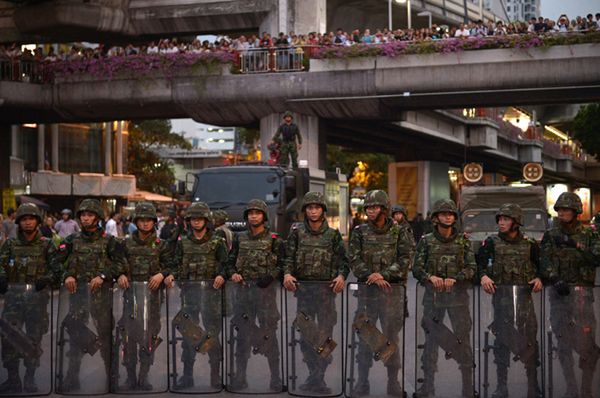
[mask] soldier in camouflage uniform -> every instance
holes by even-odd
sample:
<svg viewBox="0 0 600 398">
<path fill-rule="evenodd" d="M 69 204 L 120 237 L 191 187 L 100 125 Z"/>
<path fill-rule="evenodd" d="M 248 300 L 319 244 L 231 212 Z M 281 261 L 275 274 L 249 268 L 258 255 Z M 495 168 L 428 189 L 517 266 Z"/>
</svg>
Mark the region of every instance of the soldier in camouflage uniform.
<svg viewBox="0 0 600 398">
<path fill-rule="evenodd" d="M 581 199 L 575 193 L 565 192 L 560 195 L 553 207 L 558 214 L 558 225 L 544 233 L 541 245 L 542 259 L 542 267 L 545 276 L 555 288 L 549 291 L 550 309 L 550 322 L 554 333 L 559 337 L 557 347 L 559 359 L 567 385 L 568 397 L 592 398 L 592 384 L 600 352 L 595 342 L 596 315 L 593 309 L 593 289 L 597 267 L 600 263 L 600 236 L 591 228 L 585 228 L 577 218 L 583 211 Z M 581 394 L 577 394 L 577 384 L 574 372 L 573 350 L 580 349 L 578 342 L 590 341 L 579 353 L 580 357 L 579 366 L 582 371 Z M 570 285 L 580 286 L 574 288 Z"/>
<path fill-rule="evenodd" d="M 281 391 L 282 385 L 280 370 L 280 350 L 276 336 L 276 332 L 280 316 L 277 306 L 275 290 L 266 288 L 280 280 L 284 251 L 283 241 L 265 225 L 268 221 L 268 209 L 265 201 L 254 199 L 247 204 L 243 214 L 244 218 L 248 225 L 248 229 L 235 236 L 228 260 L 228 274 L 233 282 L 238 283 L 252 284 L 262 289 L 240 289 L 234 316 L 248 315 L 253 323 L 257 318 L 260 328 L 271 331 L 273 336 L 265 350 L 271 374 L 270 389 L 274 391 Z M 251 348 L 249 339 L 244 337 L 236 347 L 236 373 L 231 385 L 234 390 L 241 390 L 247 388 L 246 370 Z"/>
<path fill-rule="evenodd" d="M 231 248 L 233 239 L 233 233 L 230 229 L 226 224 L 229 218 L 228 213 L 224 210 L 216 210 L 212 212 L 214 221 L 215 231 L 221 234 L 225 240 L 227 247 L 228 252 Z"/>
<path fill-rule="evenodd" d="M 287 167 L 289 164 L 289 159 L 291 156 L 292 168 L 298 168 L 298 151 L 302 146 L 302 138 L 298 126 L 292 122 L 293 118 L 292 113 L 287 110 L 284 115 L 284 123 L 279 126 L 273 138 L 273 142 L 279 145 L 280 154 L 278 160 L 280 166 Z"/>
<path fill-rule="evenodd" d="M 478 251 L 477 260 L 481 285 L 486 293 L 493 294 L 492 303 L 494 310 L 494 327 L 496 338 L 494 345 L 494 353 L 497 375 L 497 388 L 491 398 L 501 398 L 508 397 L 507 377 L 510 360 L 511 347 L 507 344 L 510 338 L 509 332 L 503 328 L 516 328 L 526 341 L 529 347 L 535 347 L 535 355 L 526 360 L 530 361 L 524 364 L 528 381 L 528 398 L 534 398 L 541 395 L 537 377 L 537 368 L 539 364 L 539 346 L 537 340 L 538 325 L 531 292 L 540 292 L 543 286 L 539 261 L 539 246 L 535 241 L 524 236 L 519 229 L 523 224 L 523 214 L 520 206 L 515 204 L 504 204 L 495 215 L 499 230 L 499 234 L 487 237 Z M 519 285 L 515 293 L 512 289 L 497 289 L 497 285 Z M 516 294 L 516 309 L 515 307 L 514 294 Z"/>
<path fill-rule="evenodd" d="M 81 203 L 75 215 L 80 221 L 82 230 L 68 236 L 59 247 L 58 254 L 59 261 L 65 262 L 66 270 L 64 284 L 72 295 L 69 299 L 69 312 L 71 317 L 87 324 L 89 316 L 88 307 L 97 330 L 100 344 L 100 354 L 104 363 L 107 377 L 110 377 L 111 353 L 111 343 L 112 319 L 112 300 L 111 287 L 114 277 L 126 266 L 122 253 L 122 249 L 116 238 L 108 234 L 99 227 L 99 221 L 104 218 L 104 212 L 98 200 L 94 199 L 85 199 Z M 64 392 L 70 392 L 80 389 L 79 373 L 85 347 L 80 347 L 75 344 L 70 344 L 70 349 L 67 355 L 69 362 L 66 377 L 59 389 Z M 88 295 L 88 284 L 92 293 Z"/>
<path fill-rule="evenodd" d="M 365 314 L 374 326 L 379 318 L 383 334 L 397 344 L 404 322 L 404 297 L 389 293 L 392 283 L 405 285 L 410 263 L 410 253 L 412 241 L 401 234 L 401 228 L 389 217 L 390 205 L 387 193 L 381 190 L 374 190 L 367 193 L 364 202 L 364 207 L 369 221 L 354 228 L 349 247 L 350 266 L 358 281 L 377 286 L 389 294 L 363 295 L 359 296 L 356 318 Z M 369 346 L 361 340 L 358 347 L 358 378 L 353 391 L 355 396 L 368 395 L 370 391 L 369 372 L 373 362 L 373 354 Z M 401 362 L 400 354 L 397 350 L 386 363 L 388 374 L 387 390 L 389 395 L 402 396 L 403 392 L 398 379 Z"/>
<path fill-rule="evenodd" d="M 412 269 L 412 263 L 416 249 L 416 245 L 412 228 L 408 221 L 408 217 L 406 208 L 401 205 L 397 204 L 392 206 L 391 210 L 391 214 L 392 218 L 400 228 L 401 240 L 404 242 L 408 242 L 409 248 L 409 254 L 410 264 L 409 269 Z"/>
<path fill-rule="evenodd" d="M 221 296 L 199 289 L 195 289 L 194 285 L 186 286 L 185 281 L 213 281 L 212 288 L 219 290 L 225 282 L 226 275 L 227 251 L 225 240 L 208 228 L 211 221 L 211 213 L 208 205 L 202 202 L 195 202 L 187 209 L 186 220 L 190 226 L 190 232 L 185 236 L 180 236 L 175 250 L 176 276 L 181 283 L 181 311 L 190 315 L 190 319 L 196 324 L 200 325 L 200 313 L 202 317 L 204 330 L 216 339 L 217 343 L 208 350 L 210 369 L 210 385 L 217 389 L 221 389 L 222 385 L 220 369 L 222 361 L 222 346 L 218 338 L 221 334 L 222 322 Z M 184 340 L 182 347 L 183 376 L 178 380 L 177 389 L 183 389 L 193 387 L 194 383 L 193 369 L 196 355 L 195 349 Z"/>
<path fill-rule="evenodd" d="M 151 391 L 153 387 L 148 380 L 149 370 L 154 361 L 156 339 L 152 336 L 158 336 L 161 328 L 160 318 L 161 314 L 160 308 L 162 297 L 160 287 L 163 282 L 172 284 L 172 278 L 166 279 L 171 273 L 170 264 L 172 256 L 172 247 L 170 243 L 157 237 L 156 230 L 157 217 L 154 205 L 148 202 L 141 202 L 136 205 L 132 221 L 137 229 L 123 243 L 123 254 L 126 261 L 126 268 L 119 271 L 118 285 L 123 290 L 123 318 L 117 322 L 123 322 L 123 364 L 127 371 L 127 378 L 123 389 L 131 391 L 139 389 L 145 391 Z M 149 282 L 150 296 L 144 298 L 138 297 L 133 289 L 129 289 L 131 282 Z M 129 317 L 140 323 L 136 328 L 126 322 Z M 138 377 L 136 371 L 138 355 L 140 364 Z M 140 314 L 145 314 L 142 320 Z"/>
<path fill-rule="evenodd" d="M 470 241 L 454 227 L 459 215 L 455 202 L 449 199 L 441 199 L 434 204 L 431 217 L 435 227 L 432 233 L 427 234 L 418 242 L 412 273 L 419 283 L 427 287 L 423 300 L 423 319 L 435 319 L 442 324 L 447 310 L 456 338 L 465 343 L 465 349 L 470 353 L 469 360 L 459 360 L 459 366 L 462 376 L 462 396 L 467 397 L 473 396 L 473 368 L 472 349 L 470 343 L 470 335 L 472 324 L 469 308 L 469 299 L 466 288 L 472 281 L 476 272 L 476 264 Z M 437 369 L 438 349 L 435 332 L 431 331 L 427 334 L 422 357 L 422 367 L 424 371 L 424 382 L 420 389 L 414 394 L 418 397 L 434 396 L 434 375 Z M 427 332 L 427 326 L 421 325 Z"/>
<path fill-rule="evenodd" d="M 2 318 L 20 330 L 25 326 L 26 335 L 35 345 L 39 346 L 43 337 L 49 330 L 49 317 L 47 310 L 50 292 L 48 290 L 41 292 L 52 283 L 60 283 L 62 276 L 62 270 L 56 262 L 51 261 L 55 248 L 51 240 L 42 236 L 38 229 L 42 221 L 40 212 L 36 205 L 27 203 L 20 205 L 16 212 L 15 223 L 19 226 L 17 238 L 6 240 L 0 250 L 0 294 L 5 294 Z M 38 390 L 35 381 L 35 373 L 40 364 L 39 358 L 24 357 L 24 363 L 26 371 L 22 385 L 19 373 L 19 362 L 22 355 L 4 338 L 2 338 L 2 356 L 3 366 L 8 370 L 8 379 L 0 385 L 0 394 L 12 394 L 21 393 L 23 389 L 28 393 L 34 393 Z M 14 283 L 25 284 L 35 284 L 35 292 L 24 293 L 7 291 L 9 285 Z"/>
<path fill-rule="evenodd" d="M 284 287 L 289 291 L 296 292 L 297 302 L 297 313 L 301 312 L 318 321 L 319 330 L 328 336 L 332 335 L 337 319 L 335 300 L 335 295 L 343 291 L 345 280 L 349 272 L 347 255 L 340 232 L 336 229 L 330 228 L 325 217 L 327 208 L 322 192 L 307 192 L 303 198 L 302 209 L 305 221 L 301 224 L 296 224 L 287 240 L 286 245 L 284 265 Z M 327 387 L 324 379 L 326 370 L 331 361 L 331 357 L 323 358 L 305 341 L 301 340 L 300 346 L 309 371 L 309 376 L 305 383 L 299 386 L 299 390 L 324 394 L 330 394 L 331 390 Z M 326 295 L 317 297 L 313 295 L 314 291 L 298 289 L 295 284 L 299 281 L 331 281 L 331 291 Z"/>
</svg>

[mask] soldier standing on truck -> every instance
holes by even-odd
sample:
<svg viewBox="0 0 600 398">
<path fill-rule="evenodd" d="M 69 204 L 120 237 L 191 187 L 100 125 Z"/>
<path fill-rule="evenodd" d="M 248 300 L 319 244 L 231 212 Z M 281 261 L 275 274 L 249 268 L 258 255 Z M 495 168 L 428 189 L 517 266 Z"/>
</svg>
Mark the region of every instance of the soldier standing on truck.
<svg viewBox="0 0 600 398">
<path fill-rule="evenodd" d="M 339 231 L 329 227 L 325 214 L 327 207 L 322 192 L 307 192 L 303 198 L 302 209 L 305 219 L 303 223 L 295 226 L 287 240 L 284 267 L 284 286 L 288 291 L 296 292 L 297 302 L 297 311 L 317 320 L 319 329 L 328 336 L 332 335 L 337 319 L 335 300 L 335 295 L 343 291 L 346 279 L 349 272 L 348 259 L 341 235 Z M 307 343 L 302 340 L 301 349 L 309 371 L 309 376 L 304 384 L 299 386 L 299 390 L 321 394 L 331 394 L 331 389 L 325 384 L 325 373 L 330 361 L 322 357 Z M 298 290 L 296 285 L 297 281 L 331 281 L 331 289 L 326 296 L 313 297 L 312 290 Z"/>
<path fill-rule="evenodd" d="M 291 157 L 292 168 L 298 168 L 298 150 L 300 150 L 302 146 L 302 138 L 298 126 L 293 122 L 293 117 L 291 111 L 286 111 L 284 114 L 284 123 L 279 126 L 273 138 L 273 142 L 279 145 L 280 154 L 279 155 L 279 165 L 287 168 Z"/>
<path fill-rule="evenodd" d="M 560 336 L 557 345 L 558 357 L 566 384 L 566 391 L 574 396 L 578 396 L 577 382 L 575 378 L 573 350 L 579 354 L 579 366 L 582 371 L 581 392 L 579 396 L 585 398 L 592 398 L 594 375 L 600 355 L 600 349 L 595 342 L 597 320 L 594 311 L 594 297 L 593 290 L 596 272 L 596 268 L 600 263 L 600 235 L 591 228 L 585 228 L 578 219 L 583 210 L 582 201 L 575 193 L 566 192 L 561 194 L 554 205 L 554 209 L 558 214 L 558 224 L 544 234 L 541 245 L 542 265 L 545 275 L 555 289 L 549 290 L 550 312 L 550 322 L 554 333 Z"/>
<path fill-rule="evenodd" d="M 499 231 L 497 235 L 487 237 L 478 251 L 477 260 L 481 286 L 486 293 L 493 295 L 492 302 L 494 313 L 494 327 L 496 338 L 494 349 L 497 377 L 497 387 L 491 398 L 501 398 L 508 397 L 508 369 L 510 365 L 511 348 L 509 344 L 510 338 L 507 328 L 517 327 L 528 347 L 534 347 L 535 354 L 523 359 L 528 383 L 527 397 L 533 398 L 541 396 L 537 375 L 539 355 L 539 346 L 537 340 L 538 325 L 531 293 L 540 292 L 543 287 L 539 259 L 539 246 L 535 241 L 523 235 L 519 228 L 523 225 L 523 215 L 521 207 L 515 204 L 505 204 L 495 213 Z M 519 285 L 517 290 L 498 289 L 498 285 Z"/>
<path fill-rule="evenodd" d="M 453 327 L 453 333 L 459 341 L 464 342 L 464 356 L 456 357 L 462 377 L 462 397 L 473 397 L 473 371 L 474 365 L 470 337 L 472 322 L 469 310 L 469 299 L 465 286 L 471 282 L 476 273 L 476 263 L 469 240 L 461 234 L 455 226 L 458 216 L 458 208 L 452 199 L 441 199 L 434 204 L 431 219 L 434 224 L 434 231 L 424 235 L 417 246 L 413 270 L 413 275 L 426 289 L 423 299 L 423 317 L 422 328 L 428 329 L 425 321 L 433 319 L 442 324 L 447 311 Z M 438 353 L 438 345 L 435 330 L 430 330 L 427 334 L 422 356 L 422 367 L 424 371 L 423 385 L 414 395 L 419 398 L 435 396 L 434 384 L 434 375 L 437 369 Z"/>
</svg>

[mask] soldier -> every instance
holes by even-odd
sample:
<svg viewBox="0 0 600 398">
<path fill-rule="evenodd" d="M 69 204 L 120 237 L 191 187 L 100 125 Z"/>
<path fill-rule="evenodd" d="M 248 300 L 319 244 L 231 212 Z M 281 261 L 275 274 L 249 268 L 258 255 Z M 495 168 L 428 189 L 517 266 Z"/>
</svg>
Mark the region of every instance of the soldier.
<svg viewBox="0 0 600 398">
<path fill-rule="evenodd" d="M 559 337 L 557 347 L 559 359 L 567 385 L 566 389 L 568 397 L 577 397 L 577 384 L 574 372 L 573 350 L 577 351 L 580 357 L 579 366 L 582 370 L 581 392 L 579 396 L 585 398 L 592 397 L 592 384 L 600 350 L 595 342 L 596 315 L 593 308 L 594 304 L 593 289 L 596 272 L 595 268 L 600 264 L 600 241 L 598 233 L 591 228 L 584 228 L 578 218 L 583 209 L 581 199 L 574 193 L 566 192 L 561 194 L 554 205 L 554 209 L 558 214 L 558 225 L 544 233 L 541 245 L 542 259 L 542 268 L 546 277 L 555 288 L 549 292 L 550 310 L 550 322 L 554 333 Z M 578 342 L 591 342 L 581 349 Z M 576 285 L 584 288 L 576 288 L 574 293 L 569 285 Z"/>
<path fill-rule="evenodd" d="M 226 275 L 227 253 L 226 241 L 208 228 L 211 221 L 211 213 L 208 205 L 202 202 L 196 202 L 191 204 L 186 215 L 186 220 L 190 226 L 190 232 L 185 236 L 178 239 L 175 253 L 175 262 L 177 267 L 176 278 L 182 282 L 181 301 L 181 311 L 189 315 L 191 320 L 196 324 L 200 324 L 200 313 L 206 332 L 212 336 L 217 336 L 221 335 L 221 317 L 222 313 L 220 295 L 212 294 L 203 290 L 194 289 L 193 285 L 187 287 L 184 281 L 200 281 L 213 280 L 212 288 L 219 290 L 225 282 Z M 182 347 L 183 376 L 179 379 L 176 388 L 181 389 L 186 389 L 194 386 L 194 379 L 193 370 L 196 354 L 195 348 L 184 339 Z M 208 351 L 210 370 L 210 383 L 213 388 L 222 389 L 222 384 L 220 371 L 222 360 L 222 347 L 220 341 L 215 337 L 217 341 Z"/>
<path fill-rule="evenodd" d="M 50 323 L 47 307 L 50 295 L 50 291 L 40 292 L 52 283 L 59 284 L 63 273 L 59 263 L 51 261 L 55 248 L 51 240 L 42 236 L 39 231 L 41 220 L 41 215 L 37 205 L 27 203 L 19 206 L 16 212 L 15 222 L 18 226 L 18 237 L 7 240 L 0 249 L 0 294 L 6 294 L 9 284 L 15 283 L 34 284 L 36 293 L 30 292 L 23 294 L 17 293 L 7 294 L 4 298 L 4 306 L 2 314 L 2 319 L 17 327 L 20 332 L 25 325 L 26 335 L 35 346 L 39 347 L 43 336 L 48 332 Z M 36 356 L 25 356 L 16 350 L 7 339 L 6 330 L 1 341 L 2 347 L 2 362 L 8 373 L 8 379 L 0 385 L 0 394 L 14 394 L 21 393 L 23 389 L 28 393 L 34 393 L 38 391 L 35 380 L 35 373 L 40 364 L 40 358 Z M 22 385 L 19 373 L 19 360 L 23 357 L 26 371 Z"/>
<path fill-rule="evenodd" d="M 276 233 L 272 233 L 266 225 L 268 221 L 267 204 L 261 200 L 253 199 L 247 205 L 243 213 L 244 220 L 248 223 L 248 229 L 235 235 L 228 260 L 228 274 L 234 283 L 252 283 L 261 289 L 240 289 L 237 299 L 237 305 L 234 309 L 234 316 L 249 316 L 251 323 L 257 317 L 260 329 L 270 331 L 272 336 L 265 350 L 271 375 L 270 384 L 270 389 L 274 391 L 281 391 L 282 385 L 280 373 L 280 351 L 276 335 L 280 314 L 277 308 L 275 290 L 266 288 L 280 279 L 284 250 L 283 242 Z M 249 336 L 245 336 L 236 347 L 236 369 L 235 376 L 231 384 L 234 390 L 241 390 L 247 388 L 246 369 L 251 350 Z"/>
<path fill-rule="evenodd" d="M 233 237 L 233 233 L 226 224 L 229 218 L 228 213 L 224 210 L 216 210 L 212 212 L 214 221 L 215 231 L 221 234 L 225 240 L 228 252 L 231 248 Z"/>
<path fill-rule="evenodd" d="M 520 230 L 523 223 L 523 214 L 520 206 L 515 204 L 504 204 L 495 215 L 499 231 L 497 235 L 487 237 L 480 248 L 477 257 L 478 268 L 481 285 L 486 293 L 493 294 L 492 303 L 494 310 L 494 329 L 496 337 L 494 349 L 497 377 L 497 387 L 492 397 L 497 398 L 508 397 L 507 379 L 511 353 L 510 338 L 505 328 L 517 328 L 529 347 L 534 347 L 535 355 L 523 359 L 528 381 L 528 397 L 532 398 L 542 396 L 537 377 L 538 357 L 539 346 L 536 339 L 538 328 L 531 292 L 540 292 L 543 286 L 539 261 L 539 246 L 535 241 L 524 236 Z M 513 300 L 514 295 L 513 290 L 497 289 L 497 285 L 520 285 L 516 293 L 516 309 Z"/>
<path fill-rule="evenodd" d="M 401 228 L 389 217 L 390 205 L 387 193 L 382 190 L 372 190 L 365 195 L 364 206 L 368 220 L 366 224 L 362 224 L 354 228 L 349 246 L 350 266 L 358 281 L 377 286 L 385 293 L 391 290 L 390 282 L 405 285 L 410 262 L 409 256 L 411 243 L 401 232 Z M 373 326 L 379 318 L 385 336 L 397 344 L 399 340 L 399 334 L 403 327 L 404 319 L 404 297 L 395 297 L 396 301 L 391 306 L 386 294 L 366 295 L 359 296 L 356 317 L 366 314 Z M 373 354 L 367 344 L 361 340 L 358 349 L 358 379 L 353 390 L 354 395 L 359 396 L 370 394 L 369 373 L 373 363 Z M 394 396 L 402 396 L 403 392 L 398 379 L 401 362 L 400 354 L 397 350 L 385 364 L 388 373 L 387 394 Z"/>
<path fill-rule="evenodd" d="M 462 375 L 462 396 L 467 397 L 473 396 L 473 358 L 469 335 L 472 328 L 472 321 L 469 311 L 469 298 L 464 285 L 472 281 L 476 271 L 476 263 L 469 240 L 456 229 L 455 224 L 458 218 L 458 212 L 455 202 L 450 199 L 441 199 L 434 204 L 431 219 L 435 226 L 433 232 L 425 235 L 418 243 L 412 273 L 419 283 L 427 287 L 423 300 L 423 321 L 435 319 L 441 325 L 447 310 L 456 338 L 464 343 L 464 356 L 455 355 Z M 444 344 L 436 340 L 436 332 L 429 330 L 422 356 L 422 367 L 424 371 L 424 382 L 420 389 L 415 393 L 417 397 L 427 397 L 434 396 L 434 374 L 437 368 L 438 344 Z M 428 326 L 423 322 L 422 326 L 427 332 Z M 439 293 L 453 293 L 446 297 Z"/>
<path fill-rule="evenodd" d="M 83 199 L 76 213 L 76 217 L 80 221 L 82 230 L 68 236 L 59 247 L 59 258 L 66 260 L 66 272 L 64 284 L 72 295 L 69 299 L 69 306 L 70 316 L 81 322 L 84 328 L 89 316 L 87 309 L 89 308 L 98 333 L 98 339 L 100 343 L 100 354 L 105 366 L 107 379 L 110 375 L 111 339 L 112 322 L 111 287 L 115 275 L 126 266 L 122 254 L 121 248 L 116 238 L 109 236 L 99 227 L 99 223 L 104 217 L 104 212 L 98 199 Z M 80 389 L 79 374 L 82 360 L 86 347 L 82 347 L 75 344 L 70 344 L 70 349 L 68 353 L 69 364 L 65 380 L 60 388 L 64 392 L 70 392 Z M 87 294 L 87 284 L 90 288 L 91 296 Z"/>
<path fill-rule="evenodd" d="M 325 217 L 327 208 L 322 192 L 307 192 L 304 197 L 302 205 L 302 212 L 305 218 L 302 224 L 296 224 L 287 240 L 285 253 L 284 268 L 284 286 L 288 291 L 296 292 L 297 302 L 297 312 L 301 312 L 313 319 L 318 319 L 318 329 L 328 336 L 333 335 L 333 329 L 337 321 L 335 295 L 343 291 L 345 280 L 349 272 L 348 259 L 341 235 L 339 230 L 330 228 Z M 321 394 L 331 394 L 331 390 L 326 384 L 324 379 L 327 367 L 331 361 L 331 357 L 323 358 L 306 342 L 302 340 L 300 346 L 309 371 L 309 376 L 304 384 L 299 386 L 299 390 Z M 298 280 L 303 281 L 331 281 L 332 293 L 322 296 L 314 297 L 311 290 L 297 290 L 296 284 Z"/>
<path fill-rule="evenodd" d="M 173 251 L 169 243 L 157 237 L 156 230 L 157 217 L 154 205 L 148 202 L 141 202 L 136 205 L 132 221 L 137 229 L 123 243 L 124 255 L 127 267 L 119 271 L 118 285 L 123 290 L 123 318 L 118 322 L 123 324 L 123 363 L 127 372 L 127 379 L 122 389 L 132 391 L 138 389 L 145 391 L 151 391 L 153 387 L 148 380 L 148 374 L 153 361 L 157 341 L 150 336 L 158 336 L 161 328 L 160 317 L 161 296 L 159 289 L 163 282 L 170 288 L 173 280 L 170 269 L 170 263 Z M 131 282 L 148 282 L 149 294 L 148 301 L 137 302 L 136 291 L 129 289 Z M 139 328 L 127 323 L 128 318 L 140 323 Z M 138 355 L 140 364 L 138 377 L 136 370 Z M 137 318 L 143 313 L 144 319 Z"/>
<path fill-rule="evenodd" d="M 409 222 L 406 208 L 400 204 L 392 205 L 391 214 L 392 218 L 396 224 L 400 227 L 400 232 L 402 236 L 401 240 L 404 242 L 408 242 L 409 248 L 410 269 L 412 269 L 412 261 L 414 257 L 416 246 L 413 230 Z"/>
<path fill-rule="evenodd" d="M 280 166 L 287 167 L 289 164 L 289 159 L 291 156 L 292 168 L 298 168 L 298 160 L 297 162 L 298 152 L 302 146 L 302 138 L 298 126 L 293 122 L 293 117 L 291 111 L 286 111 L 284 114 L 284 123 L 279 126 L 273 138 L 273 142 L 279 145 L 280 154 L 278 160 Z"/>
</svg>

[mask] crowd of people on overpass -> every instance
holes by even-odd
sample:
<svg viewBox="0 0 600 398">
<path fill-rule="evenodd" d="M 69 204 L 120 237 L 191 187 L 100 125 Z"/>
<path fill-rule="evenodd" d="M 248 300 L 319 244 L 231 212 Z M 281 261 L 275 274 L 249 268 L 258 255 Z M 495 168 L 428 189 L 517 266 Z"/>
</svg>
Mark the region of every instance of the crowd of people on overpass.
<svg viewBox="0 0 600 398">
<path fill-rule="evenodd" d="M 46 52 L 41 46 L 34 50 L 26 49 L 15 43 L 11 45 L 0 45 L 0 59 L 19 59 L 49 62 L 86 58 L 90 59 L 114 56 L 125 56 L 141 54 L 160 54 L 199 53 L 220 51 L 233 52 L 242 52 L 254 49 L 280 47 L 317 46 L 351 46 L 357 44 L 382 44 L 397 41 L 426 41 L 453 38 L 459 38 L 531 34 L 543 35 L 557 33 L 600 31 L 600 11 L 594 15 L 589 14 L 571 19 L 563 13 L 555 20 L 543 17 L 533 18 L 527 22 L 515 22 L 505 23 L 501 21 L 485 23 L 481 20 L 457 26 L 438 25 L 434 24 L 429 28 L 390 30 L 386 28 L 373 30 L 366 28 L 364 30 L 356 29 L 350 32 L 340 29 L 326 33 L 311 32 L 307 34 L 297 34 L 293 31 L 286 34 L 282 32 L 273 36 L 265 31 L 261 34 L 241 35 L 237 37 L 217 36 L 214 41 L 195 39 L 188 41 L 175 38 L 158 40 L 145 44 L 133 44 L 108 46 L 101 44 L 86 45 L 82 44 L 73 45 L 69 50 L 57 50 L 51 45 Z"/>
</svg>

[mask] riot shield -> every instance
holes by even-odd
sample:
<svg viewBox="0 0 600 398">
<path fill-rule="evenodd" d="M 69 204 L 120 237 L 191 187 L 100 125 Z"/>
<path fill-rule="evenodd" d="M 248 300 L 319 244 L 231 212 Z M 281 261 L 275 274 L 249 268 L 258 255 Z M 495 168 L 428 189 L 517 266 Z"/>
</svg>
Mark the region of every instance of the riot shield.
<svg viewBox="0 0 600 398">
<path fill-rule="evenodd" d="M 286 292 L 286 325 L 288 392 L 293 395 L 310 396 L 337 396 L 343 393 L 343 382 L 342 305 L 343 301 L 342 294 L 336 294 L 332 291 L 331 282 L 305 281 L 299 281 L 296 292 Z"/>
<path fill-rule="evenodd" d="M 130 282 L 129 288 L 124 290 L 115 286 L 113 290 L 113 313 L 116 323 L 113 334 L 113 361 L 111 387 L 112 392 L 121 393 L 154 393 L 167 391 L 168 387 L 167 345 L 163 343 L 166 339 L 166 328 L 163 324 L 166 320 L 166 311 L 165 292 L 162 286 L 155 290 L 151 290 L 148 286 L 148 282 Z"/>
<path fill-rule="evenodd" d="M 473 290 L 471 282 L 454 284 L 451 291 L 436 292 L 430 282 L 425 285 L 418 284 L 416 288 L 417 303 L 416 316 L 416 326 L 415 385 L 417 389 L 414 397 L 430 397 L 437 396 L 451 398 L 474 396 L 474 372 L 475 368 L 473 350 Z"/>
<path fill-rule="evenodd" d="M 478 309 L 479 319 L 476 351 L 479 356 L 478 381 L 480 396 L 484 398 L 495 396 L 533 397 L 541 395 L 542 370 L 541 365 L 541 353 L 542 329 L 541 325 L 542 311 L 542 293 L 532 293 L 530 285 L 497 285 L 495 294 L 488 294 L 481 287 L 476 288 L 478 295 Z"/>
<path fill-rule="evenodd" d="M 546 376 L 545 381 L 546 397 L 578 396 L 583 398 L 600 397 L 600 373 L 598 364 L 600 356 L 600 336 L 598 332 L 600 315 L 600 301 L 594 298 L 600 298 L 600 287 L 569 286 L 569 295 L 560 296 L 552 286 L 544 288 L 545 320 L 544 341 L 546 361 Z"/>
<path fill-rule="evenodd" d="M 168 289 L 167 300 L 168 306 L 170 361 L 170 390 L 175 392 L 194 393 L 214 393 L 222 390 L 222 366 L 223 362 L 222 345 L 223 338 L 222 327 L 222 321 L 223 289 L 213 289 L 213 280 L 208 281 L 188 281 L 178 282 L 173 288 Z"/>
<path fill-rule="evenodd" d="M 86 395 L 102 394 L 109 392 L 109 376 L 111 363 L 112 291 L 108 284 L 103 284 L 101 288 L 92 293 L 87 283 L 78 283 L 76 292 L 71 294 L 65 286 L 61 287 L 59 294 L 59 302 L 57 322 L 56 382 L 55 386 L 56 392 L 61 394 Z"/>
<path fill-rule="evenodd" d="M 0 354 L 3 363 L 0 369 L 0 396 L 39 395 L 48 395 L 51 391 L 51 342 L 50 321 L 52 317 L 52 301 L 50 289 L 45 289 L 38 292 L 32 284 L 11 284 L 6 293 L 0 296 Z"/>
<path fill-rule="evenodd" d="M 398 284 L 392 284 L 390 290 L 384 290 L 374 285 L 368 285 L 364 283 L 349 283 L 347 287 L 346 302 L 346 330 L 347 334 L 346 371 L 346 395 L 350 397 L 359 396 L 402 396 L 404 392 L 404 332 L 405 310 L 405 286 Z"/>
<path fill-rule="evenodd" d="M 276 281 L 271 283 L 266 287 L 258 287 L 255 282 L 247 281 L 243 284 L 237 283 L 226 283 L 226 315 L 225 320 L 226 346 L 226 389 L 233 392 L 261 394 L 282 392 L 283 388 L 281 376 L 282 372 L 281 347 L 283 339 L 283 332 L 281 326 L 281 311 L 282 305 L 281 285 Z"/>
</svg>

